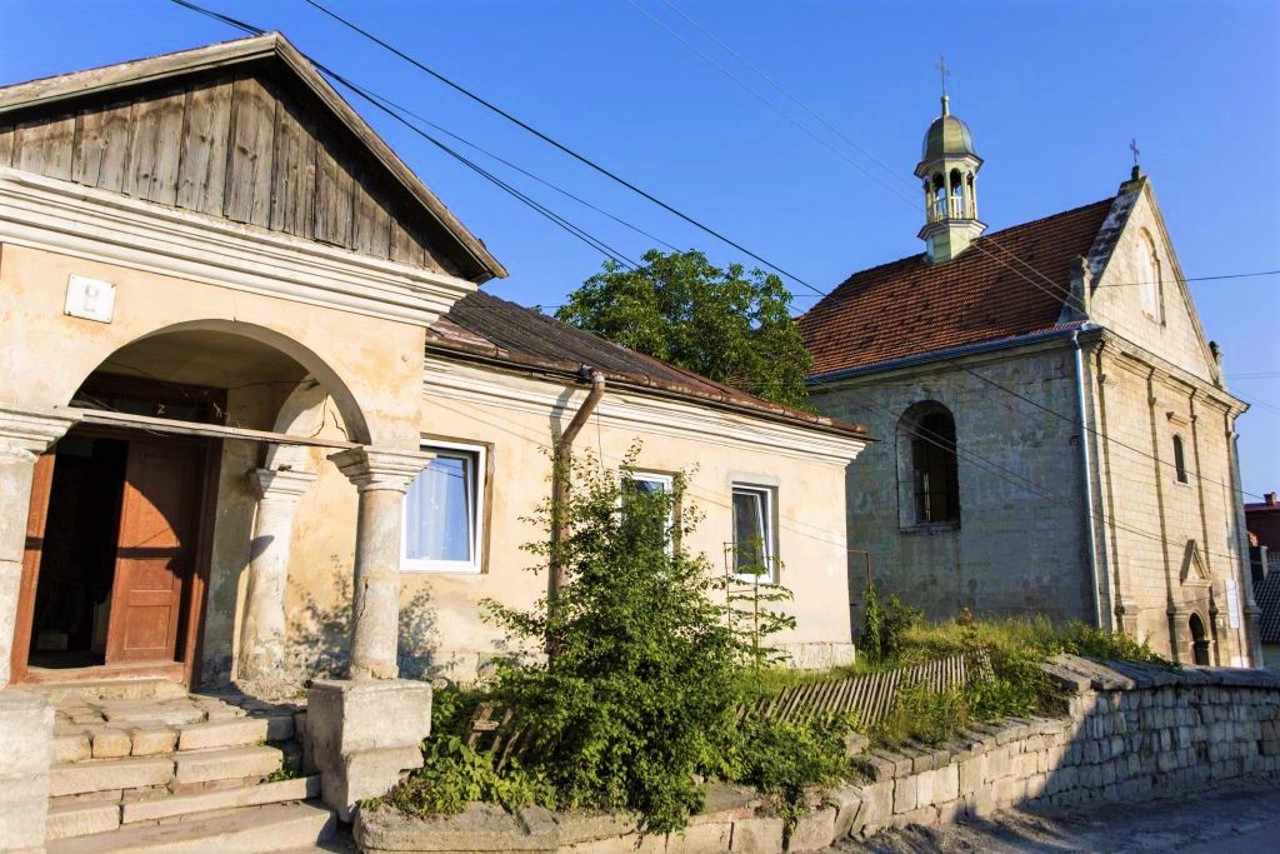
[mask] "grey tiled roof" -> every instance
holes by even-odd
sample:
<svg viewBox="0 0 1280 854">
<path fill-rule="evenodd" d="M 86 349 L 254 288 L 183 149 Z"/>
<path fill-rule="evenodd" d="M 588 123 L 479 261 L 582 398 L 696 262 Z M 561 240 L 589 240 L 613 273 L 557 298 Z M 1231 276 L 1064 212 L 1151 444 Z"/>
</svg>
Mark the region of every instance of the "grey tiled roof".
<svg viewBox="0 0 1280 854">
<path fill-rule="evenodd" d="M 1280 571 L 1272 571 L 1255 590 L 1255 599 L 1261 610 L 1260 635 L 1263 643 L 1280 643 Z"/>
</svg>

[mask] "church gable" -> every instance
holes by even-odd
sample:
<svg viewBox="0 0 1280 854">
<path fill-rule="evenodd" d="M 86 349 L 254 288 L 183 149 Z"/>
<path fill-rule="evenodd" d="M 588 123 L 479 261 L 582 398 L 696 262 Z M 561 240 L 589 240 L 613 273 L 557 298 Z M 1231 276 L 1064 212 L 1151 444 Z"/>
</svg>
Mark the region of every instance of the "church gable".
<svg viewBox="0 0 1280 854">
<path fill-rule="evenodd" d="M 1117 200 L 1117 205 L 1124 201 L 1128 209 L 1104 265 L 1095 271 L 1089 310 L 1092 320 L 1157 356 L 1211 382 L 1219 379 L 1219 371 L 1202 331 L 1195 307 L 1148 180 L 1141 178 L 1126 184 Z"/>
<path fill-rule="evenodd" d="M 282 38 L 268 36 L 0 89 L 0 165 L 345 248 L 357 253 L 481 281 L 506 272 Z"/>
</svg>

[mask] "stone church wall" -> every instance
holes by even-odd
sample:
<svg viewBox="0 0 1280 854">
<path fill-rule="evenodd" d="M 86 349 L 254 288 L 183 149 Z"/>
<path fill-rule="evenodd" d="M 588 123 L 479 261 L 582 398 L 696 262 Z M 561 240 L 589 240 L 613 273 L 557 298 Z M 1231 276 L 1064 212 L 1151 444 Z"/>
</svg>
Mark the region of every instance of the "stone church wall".
<svg viewBox="0 0 1280 854">
<path fill-rule="evenodd" d="M 962 605 L 984 614 L 1042 614 L 1056 618 L 1092 619 L 1094 606 L 1090 591 L 1084 521 L 1081 454 L 1074 421 L 1055 417 L 983 381 L 955 365 L 934 363 L 861 381 L 842 381 L 837 387 L 811 387 L 811 401 L 823 414 L 865 422 L 882 441 L 867 448 L 848 474 L 850 547 L 870 552 L 879 589 L 925 609 L 929 618 L 953 617 Z M 910 437 L 899 438 L 899 420 L 909 407 L 922 401 L 936 401 L 948 408 L 956 420 L 960 517 L 959 526 L 903 526 L 899 502 L 910 501 L 910 485 L 900 483 L 899 454 L 910 454 Z M 987 378 L 1073 420 L 1078 410 L 1072 350 L 1060 340 L 1052 348 L 1022 349 L 967 359 L 963 364 Z M 862 588 L 863 561 L 856 552 L 850 558 L 851 590 Z"/>
<path fill-rule="evenodd" d="M 1239 666 L 1250 662 L 1246 609 L 1249 583 L 1241 550 L 1226 409 L 1186 382 L 1141 360 L 1141 353 L 1122 355 L 1111 344 L 1103 349 L 1101 405 L 1108 441 L 1099 456 L 1105 498 L 1109 560 L 1113 571 L 1114 597 L 1124 611 L 1120 623 L 1128 632 L 1149 640 L 1153 648 L 1186 663 L 1193 661 L 1190 619 L 1196 613 L 1210 635 L 1210 663 Z M 1181 438 L 1187 482 L 1180 482 L 1174 460 L 1174 436 Z"/>
</svg>

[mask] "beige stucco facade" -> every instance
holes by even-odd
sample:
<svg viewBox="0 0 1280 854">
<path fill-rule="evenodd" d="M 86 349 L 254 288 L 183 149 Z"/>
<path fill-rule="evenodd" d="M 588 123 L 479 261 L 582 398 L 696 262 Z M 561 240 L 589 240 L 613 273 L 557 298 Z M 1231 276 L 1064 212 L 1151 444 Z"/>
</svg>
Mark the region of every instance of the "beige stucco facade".
<svg viewBox="0 0 1280 854">
<path fill-rule="evenodd" d="M 601 457 L 607 467 L 617 467 L 632 448 L 639 447 L 636 470 L 657 474 L 688 473 L 686 497 L 704 517 L 684 546 L 706 557 L 716 572 L 723 571 L 725 546 L 732 541 L 732 488 L 735 483 L 774 489 L 777 554 L 781 561 L 780 580 L 796 597 L 786 608 L 797 618 L 797 629 L 776 639 L 801 666 L 828 666 L 853 659 L 844 537 L 844 476 L 855 447 L 849 440 L 713 410 L 704 406 L 607 389 L 603 400 L 576 442 L 577 454 Z M 530 607 L 547 592 L 547 572 L 521 546 L 545 539 L 549 533 L 528 519 L 551 495 L 552 437 L 562 430 L 587 395 L 584 385 L 536 378 L 433 357 L 424 366 L 420 433 L 427 448 L 434 441 L 485 447 L 487 464 L 484 487 L 489 502 L 481 533 L 483 553 L 479 572 L 405 571 L 401 576 L 401 669 L 470 682 L 492 659 L 518 651 L 505 647 L 502 630 L 483 619 L 482 601 L 492 598 L 511 606 Z M 328 646 L 324 638 L 349 597 L 351 531 L 327 521 L 351 516 L 354 499 L 341 476 L 324 471 L 300 503 L 289 578 L 288 610 L 297 623 L 291 634 L 295 665 L 305 671 L 307 659 Z"/>
<path fill-rule="evenodd" d="M 214 437 L 213 487 L 198 630 L 184 656 L 195 661 L 189 673 L 207 685 L 236 681 L 247 647 L 278 630 L 244 625 L 256 590 L 271 590 L 273 559 L 283 570 L 283 679 L 297 682 L 322 673 L 344 673 L 351 662 L 352 598 L 360 587 L 358 518 L 365 524 L 363 480 L 327 459 L 342 447 L 369 448 L 394 459 L 397 497 L 415 474 L 396 454 L 417 455 L 425 465 L 433 438 L 487 449 L 481 572 L 469 573 L 410 572 L 398 566 L 400 520 L 387 520 L 377 560 L 398 586 L 399 661 L 405 673 L 470 681 L 504 650 L 501 633 L 480 616 L 485 597 L 527 607 L 546 591 L 546 575 L 528 571 L 532 559 L 520 546 L 547 535 L 525 520 L 549 494 L 550 447 L 587 392 L 583 382 L 423 355 L 425 329 L 475 284 L 437 271 L 385 261 L 10 169 L 0 169 L 0 310 L 7 334 L 0 344 L 0 406 L 9 412 L 8 434 L 17 436 L 24 418 L 49 418 L 46 433 L 13 451 L 22 471 L 6 507 L 21 528 L 35 459 L 70 429 L 112 413 L 86 414 L 72 399 L 90 376 L 137 377 L 225 390 L 225 426 L 299 436 L 325 445 L 310 448 L 229 434 Z M 638 443 L 640 469 L 657 473 L 690 472 L 688 498 L 706 515 L 688 546 L 721 568 L 732 533 L 731 496 L 734 483 L 771 489 L 780 581 L 793 591 L 797 629 L 778 639 L 800 666 L 823 666 L 852 660 L 844 534 L 845 470 L 866 441 L 782 420 L 755 417 L 672 395 L 610 388 L 578 442 L 614 466 Z M 66 312 L 68 290 L 78 276 L 114 289 L 110 319 L 85 319 Z M 23 550 L 16 532 L 7 565 L 3 658 L 11 660 Z M 99 427 L 165 434 L 164 426 L 94 422 Z"/>
</svg>

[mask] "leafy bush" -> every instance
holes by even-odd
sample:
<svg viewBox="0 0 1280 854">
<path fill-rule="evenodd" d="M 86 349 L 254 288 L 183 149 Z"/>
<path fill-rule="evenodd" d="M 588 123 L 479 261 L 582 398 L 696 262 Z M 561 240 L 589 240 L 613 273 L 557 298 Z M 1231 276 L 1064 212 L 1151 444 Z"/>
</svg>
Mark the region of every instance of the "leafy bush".
<svg viewBox="0 0 1280 854">
<path fill-rule="evenodd" d="M 562 807 L 627 808 L 640 812 L 647 831 L 664 832 L 682 827 L 703 802 L 694 776 L 716 763 L 733 731 L 745 645 L 727 627 L 723 605 L 716 603 L 717 579 L 704 557 L 692 555 L 679 545 L 691 531 L 697 515 L 687 507 L 675 513 L 676 494 L 626 489 L 626 463 L 622 479 L 591 459 L 575 467 L 575 493 L 563 513 L 570 533 L 559 555 L 567 579 L 554 604 L 543 601 L 527 612 L 489 601 L 490 614 L 517 640 L 531 645 L 544 642 L 556 652 L 540 665 L 501 670 L 495 696 L 518 711 L 527 734 L 522 753 L 528 765 L 552 784 Z M 549 560 L 551 546 L 548 540 L 526 547 L 532 553 Z M 543 506 L 536 519 L 549 525 L 551 507 Z"/>
<path fill-rule="evenodd" d="M 923 613 L 918 609 L 902 603 L 896 595 L 890 595 L 886 603 L 882 606 L 872 585 L 866 588 L 866 608 L 865 627 L 859 643 L 859 651 L 873 663 L 887 663 L 896 661 L 903 651 L 907 633 L 923 623 Z"/>
<path fill-rule="evenodd" d="M 542 774 L 527 772 L 514 761 L 500 773 L 495 770 L 492 756 L 469 747 L 460 736 L 436 734 L 427 741 L 423 767 L 392 789 L 383 802 L 411 815 L 455 814 L 463 811 L 470 801 L 484 801 L 498 803 L 510 812 L 534 803 L 551 809 L 556 806 L 555 790 Z"/>
</svg>

